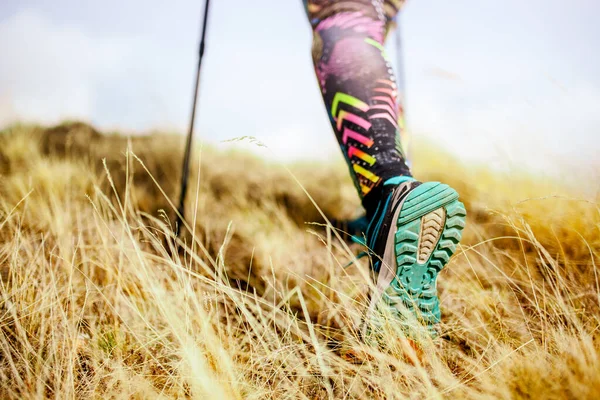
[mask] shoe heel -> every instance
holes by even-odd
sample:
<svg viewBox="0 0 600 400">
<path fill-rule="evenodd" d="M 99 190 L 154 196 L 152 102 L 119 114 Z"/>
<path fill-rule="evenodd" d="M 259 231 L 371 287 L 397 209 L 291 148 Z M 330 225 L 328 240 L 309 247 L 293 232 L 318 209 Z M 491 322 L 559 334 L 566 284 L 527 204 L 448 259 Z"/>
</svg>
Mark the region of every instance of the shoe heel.
<svg viewBox="0 0 600 400">
<path fill-rule="evenodd" d="M 449 261 L 456 250 L 465 226 L 466 212 L 464 205 L 458 199 L 458 193 L 447 185 L 436 182 L 426 182 L 413 189 L 402 203 L 396 222 L 396 231 L 393 237 L 393 259 L 396 264 L 395 276 L 381 279 L 387 285 L 384 290 L 372 298 L 361 331 L 363 339 L 367 339 L 374 328 L 381 325 L 378 316 L 381 312 L 378 306 L 384 306 L 391 311 L 409 337 L 420 336 L 418 327 L 412 326 L 406 317 L 407 310 L 422 323 L 431 336 L 437 336 L 436 328 L 441 316 L 436 284 L 437 276 Z"/>
<path fill-rule="evenodd" d="M 392 305 L 397 304 L 398 300 L 433 332 L 441 316 L 437 294 L 436 280 L 439 273 L 445 266 L 455 252 L 465 226 L 466 211 L 463 203 L 458 200 L 458 193 L 447 185 L 436 182 L 427 182 L 414 189 L 409 195 L 403 205 L 398 219 L 395 245 L 397 269 L 395 278 L 385 292 L 384 298 Z"/>
</svg>

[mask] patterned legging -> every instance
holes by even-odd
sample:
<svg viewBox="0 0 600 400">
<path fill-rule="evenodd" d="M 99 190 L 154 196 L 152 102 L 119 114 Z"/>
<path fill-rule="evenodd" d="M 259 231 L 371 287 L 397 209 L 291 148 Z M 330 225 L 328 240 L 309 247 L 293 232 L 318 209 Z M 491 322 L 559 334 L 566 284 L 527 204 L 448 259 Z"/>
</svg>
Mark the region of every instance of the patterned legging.
<svg viewBox="0 0 600 400">
<path fill-rule="evenodd" d="M 308 16 L 314 33 L 312 53 L 316 73 L 331 122 L 357 188 L 363 200 L 363 204 L 372 202 L 379 192 L 383 182 L 392 177 L 411 175 L 400 146 L 400 128 L 398 122 L 398 110 L 399 106 L 396 80 L 383 46 L 387 31 L 404 0 L 304 0 Z"/>
</svg>

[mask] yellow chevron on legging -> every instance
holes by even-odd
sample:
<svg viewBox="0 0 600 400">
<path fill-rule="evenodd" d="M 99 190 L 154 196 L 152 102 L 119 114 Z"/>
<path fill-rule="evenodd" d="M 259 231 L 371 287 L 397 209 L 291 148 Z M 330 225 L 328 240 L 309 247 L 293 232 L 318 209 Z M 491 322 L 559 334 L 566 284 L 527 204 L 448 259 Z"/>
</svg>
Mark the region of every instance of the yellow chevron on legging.
<svg viewBox="0 0 600 400">
<path fill-rule="evenodd" d="M 349 146 L 347 154 L 350 159 L 354 156 L 356 156 L 357 157 L 371 166 L 373 166 L 376 161 L 375 157 L 372 156 L 357 148 L 353 146 Z"/>
<path fill-rule="evenodd" d="M 375 47 L 380 50 L 383 57 L 387 62 L 391 62 L 387 55 L 387 54 L 383 45 L 378 42 L 377 41 L 370 38 L 366 38 L 364 41 L 369 44 Z"/>
<path fill-rule="evenodd" d="M 375 183 L 379 181 L 380 177 L 376 175 L 357 164 L 353 164 L 353 168 L 355 172 L 362 175 L 370 181 Z"/>
<path fill-rule="evenodd" d="M 347 94 L 338 91 L 334 97 L 331 110 L 331 114 L 335 117 L 338 109 L 339 104 L 342 103 L 348 104 L 353 107 L 357 108 L 366 113 L 369 109 L 369 106 L 364 102 L 357 98 Z"/>
</svg>

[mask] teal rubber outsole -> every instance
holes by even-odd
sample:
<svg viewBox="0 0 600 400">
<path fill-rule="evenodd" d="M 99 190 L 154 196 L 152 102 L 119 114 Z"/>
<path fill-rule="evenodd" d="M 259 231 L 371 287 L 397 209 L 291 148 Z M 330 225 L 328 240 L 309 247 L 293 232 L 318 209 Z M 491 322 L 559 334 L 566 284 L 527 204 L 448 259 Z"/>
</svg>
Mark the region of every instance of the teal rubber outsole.
<svg viewBox="0 0 600 400">
<path fill-rule="evenodd" d="M 435 326 L 440 320 L 440 306 L 437 294 L 436 280 L 439 273 L 446 265 L 456 250 L 465 226 L 466 212 L 464 205 L 458 199 L 458 193 L 447 185 L 437 182 L 426 182 L 411 191 L 402 206 L 397 222 L 397 230 L 395 234 L 395 258 L 397 266 L 395 276 L 382 295 L 382 300 L 394 310 L 402 310 L 402 306 L 409 311 L 428 328 L 431 334 L 435 335 Z"/>
</svg>

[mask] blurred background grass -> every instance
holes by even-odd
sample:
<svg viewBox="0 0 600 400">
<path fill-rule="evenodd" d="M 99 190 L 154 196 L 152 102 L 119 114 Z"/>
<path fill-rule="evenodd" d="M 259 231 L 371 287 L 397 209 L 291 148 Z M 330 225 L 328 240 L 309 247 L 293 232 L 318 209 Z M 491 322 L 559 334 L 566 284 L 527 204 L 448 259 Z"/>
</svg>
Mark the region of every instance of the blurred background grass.
<svg viewBox="0 0 600 400">
<path fill-rule="evenodd" d="M 427 143 L 415 143 L 415 176 L 421 180 L 440 180 L 456 188 L 468 210 L 468 222 L 461 248 L 441 275 L 442 337 L 421 342 L 418 357 L 391 323 L 386 332 L 396 338 L 383 348 L 367 348 L 357 338 L 356 325 L 361 315 L 367 283 L 365 262 L 343 268 L 360 249 L 336 236 L 303 190 L 307 190 L 327 219 L 343 220 L 357 216 L 361 205 L 342 163 L 300 162 L 285 166 L 239 150 L 196 149 L 186 214 L 192 227 L 177 244 L 172 234 L 183 144 L 182 137 L 157 134 L 135 138 L 101 133 L 83 123 L 71 122 L 50 128 L 18 124 L 0 132 L 0 267 L 2 279 L 0 303 L 0 395 L 5 398 L 108 396 L 118 398 L 192 397 L 199 398 L 597 398 L 600 394 L 598 254 L 600 250 L 598 198 L 583 176 L 562 183 L 519 171 L 493 171 L 482 165 L 466 164 Z"/>
</svg>

